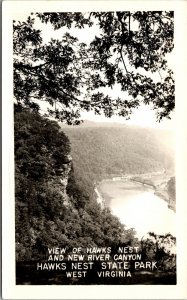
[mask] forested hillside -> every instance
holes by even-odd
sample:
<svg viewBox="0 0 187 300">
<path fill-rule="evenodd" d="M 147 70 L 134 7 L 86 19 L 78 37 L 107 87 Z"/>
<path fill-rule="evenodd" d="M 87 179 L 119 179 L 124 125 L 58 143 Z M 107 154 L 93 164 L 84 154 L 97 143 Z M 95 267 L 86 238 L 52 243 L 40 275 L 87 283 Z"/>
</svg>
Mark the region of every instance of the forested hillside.
<svg viewBox="0 0 187 300">
<path fill-rule="evenodd" d="M 69 142 L 65 134 L 60 131 L 57 123 L 25 110 L 21 111 L 16 106 L 15 113 L 15 177 L 16 217 L 16 251 L 17 261 L 35 260 L 42 257 L 45 253 L 47 248 L 55 246 L 62 247 L 69 249 L 74 246 L 82 247 L 87 246 L 115 245 L 126 242 L 130 243 L 133 242 L 134 235 L 133 231 L 126 231 L 117 218 L 113 216 L 108 209 L 102 211 L 99 205 L 95 202 L 91 201 L 85 194 L 84 189 L 81 190 L 77 187 L 73 172 L 71 158 L 69 155 L 70 149 Z"/>
<path fill-rule="evenodd" d="M 102 123 L 98 126 L 92 122 L 88 122 L 88 126 L 85 125 L 77 127 L 62 128 L 69 138 L 71 143 L 71 154 L 73 158 L 75 175 L 77 181 L 81 187 L 87 187 L 87 191 L 90 196 L 93 182 L 113 176 L 123 174 L 136 174 L 149 173 L 159 171 L 173 172 L 174 168 L 174 148 L 172 142 L 172 134 L 166 131 L 118 125 L 106 125 Z"/>
<path fill-rule="evenodd" d="M 36 270 L 36 263 L 44 261 L 47 259 L 48 248 L 57 247 L 61 248 L 65 247 L 67 252 L 71 253 L 73 247 L 80 247 L 85 250 L 88 247 L 111 247 L 112 251 L 116 251 L 117 247 L 126 245 L 131 246 L 139 246 L 141 251 L 143 260 L 150 259 L 157 259 L 159 270 L 172 270 L 171 276 L 167 274 L 163 273 L 166 282 L 175 282 L 175 254 L 170 254 L 164 245 L 167 240 L 167 245 L 175 244 L 175 239 L 171 235 L 161 236 L 152 236 L 143 242 L 138 240 L 133 229 L 128 229 L 120 223 L 117 217 L 113 216 L 108 208 L 101 209 L 100 205 L 93 199 L 88 196 L 86 184 L 81 188 L 77 185 L 72 165 L 72 159 L 70 155 L 70 146 L 68 138 L 61 130 L 57 123 L 20 107 L 15 105 L 15 207 L 16 225 L 15 229 L 16 247 L 16 279 L 17 284 L 86 284 L 94 283 L 123 284 L 134 284 L 137 282 L 146 282 L 152 280 L 157 280 L 153 272 L 148 279 L 140 274 L 132 280 L 110 278 L 101 280 L 93 276 L 93 272 L 96 272 L 98 267 L 96 262 L 94 269 L 89 272 L 86 279 L 80 278 L 76 280 L 66 277 L 62 271 L 46 271 L 41 273 Z M 99 138 L 95 140 L 95 150 L 99 145 L 100 141 Z M 153 257 L 152 249 L 155 248 Z"/>
</svg>

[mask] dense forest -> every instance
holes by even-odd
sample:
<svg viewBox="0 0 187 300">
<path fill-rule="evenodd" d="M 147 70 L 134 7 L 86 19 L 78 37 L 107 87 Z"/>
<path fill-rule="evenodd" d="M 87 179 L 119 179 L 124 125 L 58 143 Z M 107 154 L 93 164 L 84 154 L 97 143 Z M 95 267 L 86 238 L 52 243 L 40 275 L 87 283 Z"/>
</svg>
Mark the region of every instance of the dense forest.
<svg viewBox="0 0 187 300">
<path fill-rule="evenodd" d="M 74 171 L 77 184 L 82 188 L 86 189 L 88 195 L 91 197 L 93 192 L 93 183 L 109 177 L 131 174 L 140 174 L 163 171 L 166 171 L 173 174 L 174 170 L 174 151 L 172 135 L 169 131 L 131 126 L 123 125 L 100 123 L 99 126 L 93 122 L 85 122 L 82 126 L 74 127 L 61 126 L 62 128 L 69 138 L 71 143 L 71 153 L 74 164 Z"/>
<path fill-rule="evenodd" d="M 70 159 L 68 155 L 70 150 L 68 140 L 65 134 L 61 132 L 57 123 L 27 111 L 19 112 L 16 106 L 15 113 L 15 163 L 16 167 L 15 171 L 16 193 L 16 244 L 17 248 L 16 252 L 18 261 L 41 258 L 47 247 L 60 246 L 72 247 L 72 245 L 77 246 L 111 245 L 125 242 L 129 243 L 133 242 L 134 230 L 126 231 L 117 218 L 111 215 L 108 209 L 102 210 L 96 202 L 90 201 L 84 193 L 84 190 L 80 190 L 76 185 Z"/>
<path fill-rule="evenodd" d="M 70 143 L 66 135 L 62 131 L 57 123 L 32 112 L 28 109 L 24 109 L 16 105 L 15 108 L 15 175 L 16 239 L 17 284 L 23 284 L 26 280 L 30 284 L 61 284 L 65 283 L 78 284 L 73 280 L 62 277 L 59 282 L 56 275 L 49 272 L 44 272 L 42 276 L 40 272 L 36 272 L 35 263 L 46 259 L 47 251 L 48 247 L 65 247 L 71 253 L 73 247 L 111 247 L 115 250 L 119 245 L 138 246 L 141 248 L 144 260 L 157 258 L 159 262 L 159 270 L 168 270 L 172 271 L 172 277 L 168 277 L 174 282 L 175 262 L 175 255 L 171 253 L 165 247 L 166 239 L 169 246 L 175 243 L 175 239 L 171 235 L 161 236 L 152 235 L 147 240 L 139 242 L 135 237 L 135 233 L 133 229 L 126 229 L 115 216 L 113 216 L 108 208 L 101 209 L 100 205 L 92 198 L 88 197 L 87 188 L 80 188 L 75 179 L 72 159 L 70 155 Z M 97 278 L 92 278 L 91 272 L 87 279 L 88 281 L 80 279 L 78 283 L 86 284 L 97 282 Z M 116 281 L 112 278 L 108 278 L 106 282 L 114 284 L 127 284 L 129 281 Z M 99 144 L 99 140 L 95 140 L 95 145 Z M 104 282 L 100 279 L 99 283 Z M 49 277 L 52 276 L 53 280 Z"/>
</svg>

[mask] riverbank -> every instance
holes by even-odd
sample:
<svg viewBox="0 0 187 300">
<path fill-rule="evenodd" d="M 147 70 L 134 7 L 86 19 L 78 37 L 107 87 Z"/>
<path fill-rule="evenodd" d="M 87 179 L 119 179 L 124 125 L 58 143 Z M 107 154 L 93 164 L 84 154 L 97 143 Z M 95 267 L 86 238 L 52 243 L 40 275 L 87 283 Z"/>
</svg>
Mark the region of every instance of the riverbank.
<svg viewBox="0 0 187 300">
<path fill-rule="evenodd" d="M 152 187 L 154 190 L 155 195 L 156 195 L 166 201 L 168 205 L 168 208 L 174 211 L 175 213 L 176 209 L 176 199 L 169 194 L 169 189 L 168 184 L 171 178 L 172 178 L 171 174 L 167 174 L 164 172 L 165 173 L 155 174 L 144 174 L 130 178 L 133 180 L 137 182 L 142 183 L 143 185 Z"/>
<path fill-rule="evenodd" d="M 129 189 L 130 187 L 130 182 L 132 188 L 135 189 L 137 184 L 143 188 L 149 188 L 153 190 L 156 196 L 160 197 L 161 198 L 168 203 L 168 208 L 174 211 L 175 213 L 176 209 L 176 202 L 174 198 L 169 195 L 168 188 L 168 183 L 171 177 L 171 174 L 166 174 L 165 170 L 160 172 L 155 172 L 143 174 L 129 174 L 125 175 L 117 176 L 110 178 L 104 179 L 97 184 L 95 190 L 95 191 L 97 195 L 97 201 L 104 207 L 110 205 L 110 200 L 111 202 L 112 197 L 110 197 L 108 192 L 108 190 L 106 194 L 100 187 L 105 182 L 118 182 L 122 182 L 123 186 L 123 188 L 125 188 Z M 108 185 L 108 187 L 110 193 L 110 188 Z M 132 182 L 136 184 L 134 186 Z"/>
<path fill-rule="evenodd" d="M 156 192 L 155 190 L 155 195 L 156 195 L 161 198 L 168 203 L 168 208 L 174 211 L 175 213 L 176 211 L 176 204 L 175 199 L 170 198 L 167 192 L 157 190 Z"/>
<path fill-rule="evenodd" d="M 167 200 L 156 194 L 155 189 L 151 184 L 144 184 L 135 180 L 123 178 L 119 180 L 102 180 L 97 186 L 97 190 L 100 196 L 100 201 L 102 200 L 103 207 L 109 207 L 114 215 L 118 217 L 122 224 L 123 224 L 129 228 L 134 228 L 136 232 L 137 237 L 141 239 L 144 236 L 149 232 L 154 232 L 160 235 L 170 233 L 175 236 L 176 234 L 175 217 L 175 213 L 173 209 L 169 209 Z"/>
</svg>

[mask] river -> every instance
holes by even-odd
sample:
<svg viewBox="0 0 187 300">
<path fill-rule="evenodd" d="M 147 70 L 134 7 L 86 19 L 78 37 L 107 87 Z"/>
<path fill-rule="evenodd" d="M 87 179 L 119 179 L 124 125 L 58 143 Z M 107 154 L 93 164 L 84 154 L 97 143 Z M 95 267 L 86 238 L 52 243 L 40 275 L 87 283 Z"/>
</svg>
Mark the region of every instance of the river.
<svg viewBox="0 0 187 300">
<path fill-rule="evenodd" d="M 175 220 L 176 216 L 174 211 L 168 208 L 167 202 L 162 199 L 158 196 L 154 194 L 154 190 L 141 184 L 127 180 L 128 181 L 122 180 L 115 181 L 109 180 L 103 180 L 99 185 L 97 189 L 98 202 L 102 203 L 101 202 L 102 198 L 106 206 L 110 207 L 111 211 L 115 215 L 119 218 L 121 222 L 127 226 L 127 228 L 134 228 L 139 238 L 143 237 L 149 232 L 153 232 L 157 234 L 163 234 L 170 233 L 176 236 L 176 231 Z"/>
</svg>

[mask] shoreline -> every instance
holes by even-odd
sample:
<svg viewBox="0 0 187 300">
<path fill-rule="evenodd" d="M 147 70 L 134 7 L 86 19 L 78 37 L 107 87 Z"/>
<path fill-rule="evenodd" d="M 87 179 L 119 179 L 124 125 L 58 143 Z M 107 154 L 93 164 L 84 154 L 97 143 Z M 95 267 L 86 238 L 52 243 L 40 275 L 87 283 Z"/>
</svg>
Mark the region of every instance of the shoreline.
<svg viewBox="0 0 187 300">
<path fill-rule="evenodd" d="M 133 174 L 123 175 L 105 179 L 103 179 L 99 182 L 95 184 L 94 192 L 96 193 L 96 199 L 97 203 L 100 203 L 102 208 L 109 206 L 112 198 L 107 194 L 103 193 L 99 188 L 102 183 L 111 181 L 112 182 L 116 182 L 133 183 L 138 184 L 142 187 L 150 189 L 154 192 L 155 195 L 159 197 L 168 204 L 168 209 L 170 209 L 176 212 L 175 205 L 175 201 L 170 199 L 169 195 L 165 195 L 167 194 L 166 190 L 165 193 L 163 191 L 158 189 L 159 187 L 152 182 L 150 176 L 164 175 L 163 174 L 163 172 L 153 172 L 155 173 L 137 174 Z M 143 176 L 144 177 L 148 177 L 148 179 L 144 178 L 140 178 Z"/>
</svg>

